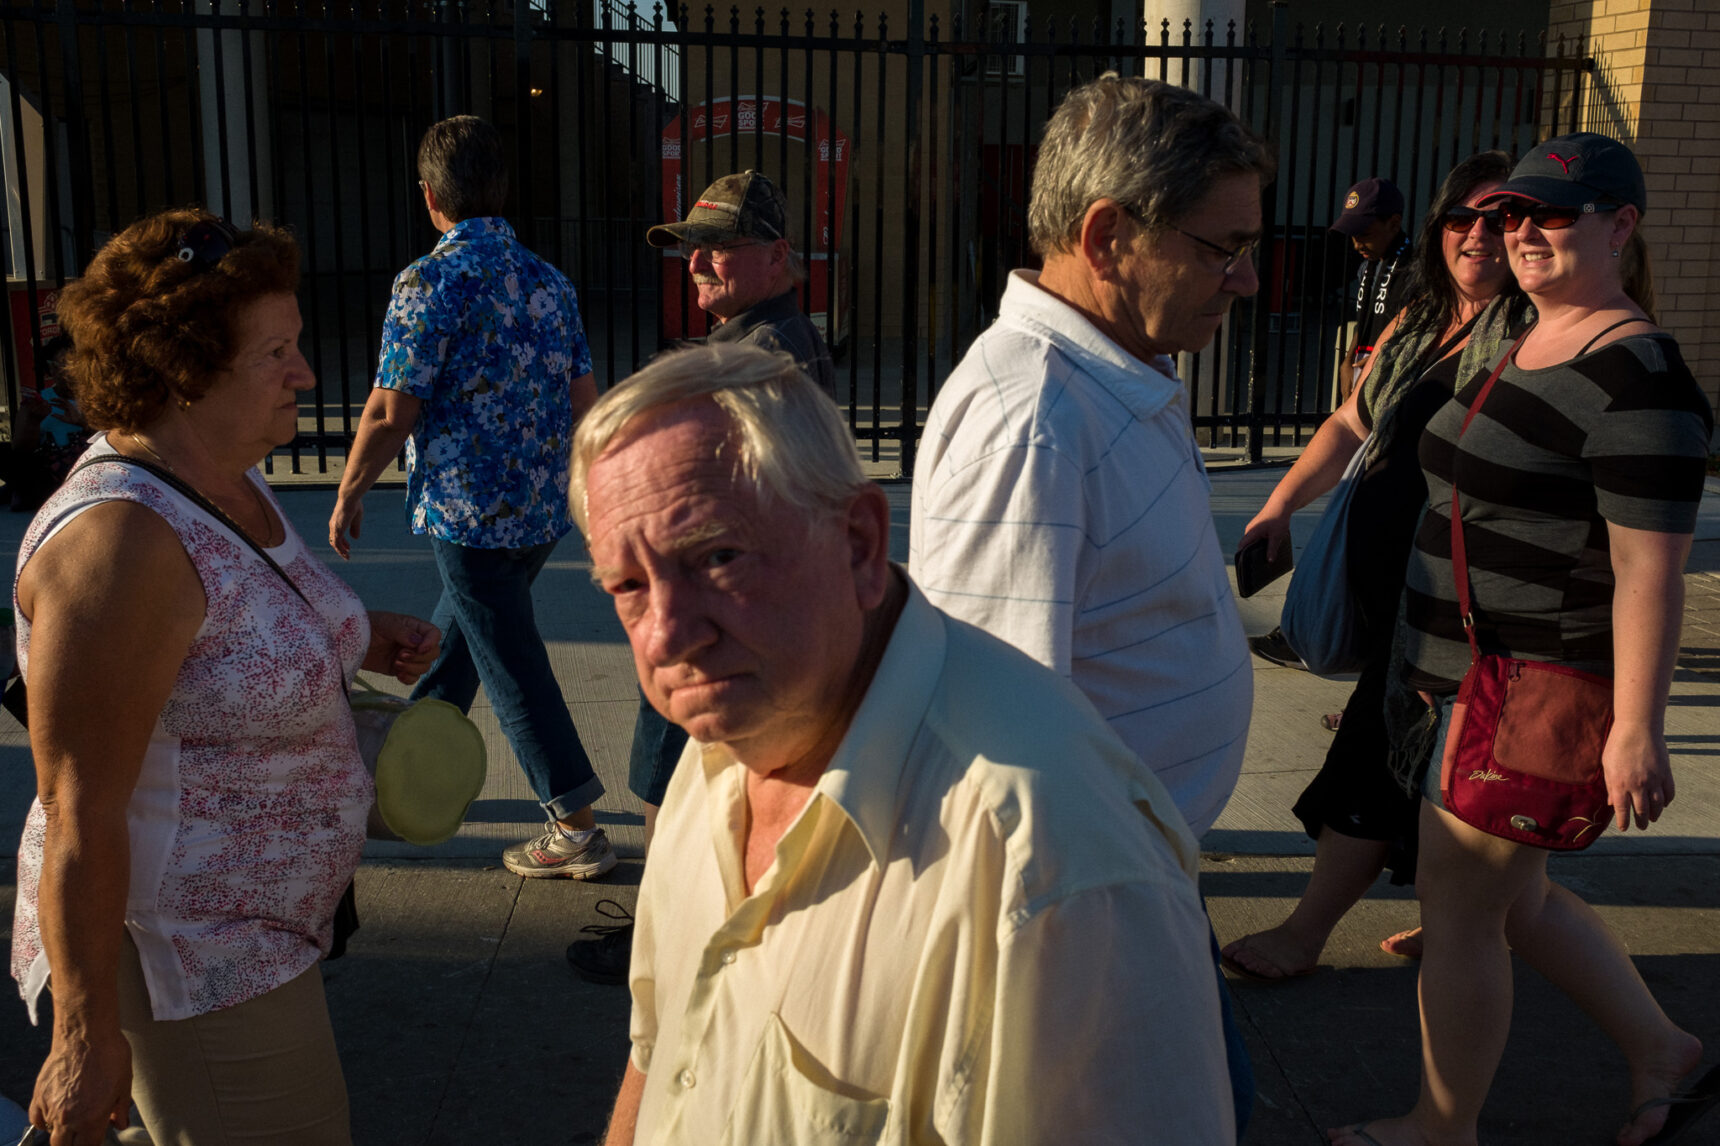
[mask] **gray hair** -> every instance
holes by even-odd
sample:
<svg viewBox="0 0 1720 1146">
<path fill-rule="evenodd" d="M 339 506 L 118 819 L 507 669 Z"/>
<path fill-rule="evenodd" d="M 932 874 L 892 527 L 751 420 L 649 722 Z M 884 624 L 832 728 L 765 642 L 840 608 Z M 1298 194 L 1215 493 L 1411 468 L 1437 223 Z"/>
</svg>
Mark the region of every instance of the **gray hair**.
<svg viewBox="0 0 1720 1146">
<path fill-rule="evenodd" d="M 1107 74 L 1070 92 L 1049 121 L 1033 177 L 1028 219 L 1030 244 L 1042 256 L 1069 249 L 1077 239 L 1087 210 L 1097 200 L 1109 197 L 1128 208 L 1151 227 L 1170 225 L 1193 210 L 1217 178 L 1250 171 L 1266 182 L 1276 170 L 1268 145 L 1223 105 L 1190 90 L 1152 80 Z"/>
<path fill-rule="evenodd" d="M 854 442 L 834 402 L 786 355 L 743 344 L 716 343 L 665 352 L 617 387 L 608 391 L 582 419 L 573 442 L 569 497 L 576 524 L 589 536 L 586 484 L 591 466 L 639 417 L 663 407 L 708 398 L 728 415 L 736 448 L 735 468 L 766 498 L 777 498 L 815 518 L 841 512 L 867 483 Z"/>
</svg>

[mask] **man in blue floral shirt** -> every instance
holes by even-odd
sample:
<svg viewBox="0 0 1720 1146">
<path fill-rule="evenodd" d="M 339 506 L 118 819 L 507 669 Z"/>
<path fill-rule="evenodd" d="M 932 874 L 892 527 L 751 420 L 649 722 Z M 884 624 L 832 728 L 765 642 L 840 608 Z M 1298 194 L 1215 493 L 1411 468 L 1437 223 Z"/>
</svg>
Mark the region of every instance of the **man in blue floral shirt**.
<svg viewBox="0 0 1720 1146">
<path fill-rule="evenodd" d="M 509 185 L 501 138 L 495 127 L 476 117 L 460 116 L 432 125 L 420 145 L 417 168 L 430 221 L 443 234 L 436 247 L 397 276 L 385 321 L 378 374 L 352 446 L 330 524 L 330 544 L 345 558 L 361 527 L 364 495 L 404 445 L 409 469 L 407 506 L 414 532 L 429 534 L 444 587 L 433 619 L 443 632 L 443 654 L 412 692 L 469 708 L 482 681 L 505 733 L 549 818 L 543 835 L 503 851 L 507 869 L 523 876 L 597 877 L 615 867 L 615 856 L 590 807 L 603 792 L 564 703 L 533 615 L 530 587 L 557 543 L 573 527 L 566 495 L 572 430 L 597 397 L 591 362 L 572 286 L 562 273 L 524 248 L 501 215 Z"/>
</svg>

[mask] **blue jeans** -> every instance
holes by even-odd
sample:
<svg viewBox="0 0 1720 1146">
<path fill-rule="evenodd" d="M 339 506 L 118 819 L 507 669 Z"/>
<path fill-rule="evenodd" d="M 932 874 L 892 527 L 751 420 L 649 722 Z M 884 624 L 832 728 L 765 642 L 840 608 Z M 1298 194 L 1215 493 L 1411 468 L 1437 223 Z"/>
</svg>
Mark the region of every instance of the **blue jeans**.
<svg viewBox="0 0 1720 1146">
<path fill-rule="evenodd" d="M 1252 1063 L 1234 1015 L 1232 999 L 1222 968 L 1220 948 L 1209 924 L 1210 951 L 1218 981 L 1218 989 L 1221 1006 L 1221 1022 L 1233 1100 L 1237 1141 L 1241 1141 L 1251 1117 L 1256 1087 Z M 1205 898 L 1203 893 L 1200 899 L 1205 910 Z"/>
<path fill-rule="evenodd" d="M 480 549 L 431 538 L 444 589 L 431 619 L 443 632 L 442 654 L 410 693 L 413 700 L 427 697 L 444 700 L 468 712 L 481 681 L 501 725 L 540 803 L 552 818 L 562 819 L 591 805 L 604 791 L 578 736 L 535 623 L 531 587 L 557 542 L 512 549 Z"/>
<path fill-rule="evenodd" d="M 658 807 L 662 805 L 667 787 L 689 737 L 688 733 L 659 714 L 646 698 L 641 688 L 629 764 L 629 789 L 646 804 Z"/>
</svg>

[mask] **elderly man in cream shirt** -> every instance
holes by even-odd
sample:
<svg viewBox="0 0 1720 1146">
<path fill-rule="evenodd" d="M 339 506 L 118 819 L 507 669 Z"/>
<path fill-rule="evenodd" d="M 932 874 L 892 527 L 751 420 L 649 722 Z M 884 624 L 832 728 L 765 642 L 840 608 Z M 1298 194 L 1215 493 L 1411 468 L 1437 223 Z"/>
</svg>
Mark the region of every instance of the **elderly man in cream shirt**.
<svg viewBox="0 0 1720 1146">
<path fill-rule="evenodd" d="M 572 499 L 601 587 L 614 598 L 648 699 L 693 736 L 666 794 L 640 899 L 630 975 L 633 1044 L 608 1137 L 609 1143 L 1174 1142 L 1181 1146 L 1229 1146 L 1236 1137 L 1205 920 L 1195 890 L 1196 846 L 1163 787 L 1139 765 L 1073 686 L 1002 642 L 938 612 L 888 558 L 889 504 L 864 478 L 839 412 L 788 359 L 746 346 L 706 346 L 664 356 L 599 402 L 576 435 Z"/>
</svg>

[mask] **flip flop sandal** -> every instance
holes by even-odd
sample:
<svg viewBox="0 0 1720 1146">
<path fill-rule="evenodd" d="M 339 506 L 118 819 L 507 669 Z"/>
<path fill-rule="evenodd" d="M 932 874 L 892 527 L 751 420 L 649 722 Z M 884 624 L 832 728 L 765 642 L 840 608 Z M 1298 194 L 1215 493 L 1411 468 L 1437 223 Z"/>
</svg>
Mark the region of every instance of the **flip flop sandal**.
<svg viewBox="0 0 1720 1146">
<path fill-rule="evenodd" d="M 1644 1102 L 1632 1112 L 1630 1119 L 1633 1123 L 1645 1112 L 1659 1106 L 1670 1107 L 1667 1119 L 1661 1131 L 1644 1142 L 1642 1146 L 1669 1146 L 1682 1140 L 1685 1134 L 1706 1114 L 1720 1103 L 1720 1065 L 1708 1071 L 1695 1085 L 1683 1093 Z"/>
<path fill-rule="evenodd" d="M 1281 971 L 1279 975 L 1265 975 L 1251 969 L 1229 955 L 1221 954 L 1220 961 L 1223 967 L 1243 979 L 1262 984 L 1279 984 L 1295 979 L 1311 975 L 1316 968 L 1307 968 L 1291 972 Z"/>
<path fill-rule="evenodd" d="M 1335 712 L 1322 715 L 1321 719 L 1321 723 L 1324 728 L 1329 731 L 1335 732 L 1339 729 L 1342 717 L 1342 712 Z"/>
<path fill-rule="evenodd" d="M 1395 933 L 1382 940 L 1379 945 L 1381 950 L 1389 955 L 1412 960 L 1420 960 L 1421 953 L 1411 953 L 1397 949 L 1400 943 L 1420 931 L 1420 926 Z"/>
</svg>

